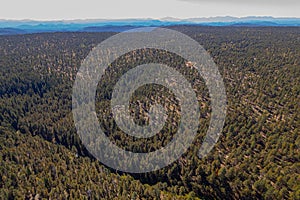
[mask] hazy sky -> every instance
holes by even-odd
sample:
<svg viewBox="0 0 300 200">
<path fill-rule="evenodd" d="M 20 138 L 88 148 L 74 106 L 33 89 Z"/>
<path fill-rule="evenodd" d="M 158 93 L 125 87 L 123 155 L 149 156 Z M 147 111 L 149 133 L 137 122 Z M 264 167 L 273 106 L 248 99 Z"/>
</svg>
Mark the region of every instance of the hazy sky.
<svg viewBox="0 0 300 200">
<path fill-rule="evenodd" d="M 263 16 L 286 17 L 300 17 L 300 0 L 287 0 L 283 1 L 275 0 L 104 0 L 53 0 L 49 1 L 43 0 L 1 0 L 0 15 L 0 19 L 33 19 L 40 20 L 83 19 L 97 19 L 101 18 L 108 19 L 131 18 L 154 18 L 171 17 L 184 18 L 199 17 L 222 16 Z"/>
</svg>

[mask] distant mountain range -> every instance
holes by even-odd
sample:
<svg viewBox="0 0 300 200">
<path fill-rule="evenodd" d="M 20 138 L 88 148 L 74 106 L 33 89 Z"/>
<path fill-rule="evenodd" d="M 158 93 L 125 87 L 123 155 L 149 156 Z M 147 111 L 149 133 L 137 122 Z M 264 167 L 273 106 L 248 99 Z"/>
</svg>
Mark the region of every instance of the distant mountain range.
<svg viewBox="0 0 300 200">
<path fill-rule="evenodd" d="M 29 33 L 54 32 L 119 32 L 139 27 L 148 27 L 152 26 L 157 27 L 161 27 L 179 25 L 220 26 L 293 26 L 300 27 L 300 18 L 284 18 L 262 17 L 246 17 L 240 18 L 228 16 L 224 17 L 196 18 L 182 19 L 168 17 L 160 19 L 130 19 L 108 20 L 104 19 L 88 20 L 78 20 L 44 21 L 22 20 L 0 20 L 0 35 L 24 34 Z"/>
</svg>

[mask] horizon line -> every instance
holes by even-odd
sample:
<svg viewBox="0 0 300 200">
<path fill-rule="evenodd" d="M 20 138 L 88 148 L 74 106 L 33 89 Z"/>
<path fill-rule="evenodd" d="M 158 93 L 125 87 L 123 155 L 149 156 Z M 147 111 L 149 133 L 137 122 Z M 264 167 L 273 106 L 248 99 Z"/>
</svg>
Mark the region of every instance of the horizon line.
<svg viewBox="0 0 300 200">
<path fill-rule="evenodd" d="M 238 19 L 249 18 L 264 18 L 283 19 L 300 19 L 300 17 L 280 16 L 259 15 L 255 15 L 251 16 L 252 15 L 242 16 L 238 16 L 224 15 L 222 16 L 208 16 L 210 17 L 204 16 L 203 16 L 183 18 L 168 16 L 158 18 L 156 17 L 141 17 L 133 18 L 135 17 L 121 18 L 83 18 L 63 19 L 42 19 L 24 18 L 20 19 L 4 18 L 0 18 L 0 21 L 17 21 L 46 22 L 68 21 L 94 21 L 99 20 L 103 21 L 132 20 L 169 20 L 167 19 L 179 20 L 184 21 L 182 20 L 199 19 L 203 19 L 222 18 L 234 18 Z"/>
</svg>

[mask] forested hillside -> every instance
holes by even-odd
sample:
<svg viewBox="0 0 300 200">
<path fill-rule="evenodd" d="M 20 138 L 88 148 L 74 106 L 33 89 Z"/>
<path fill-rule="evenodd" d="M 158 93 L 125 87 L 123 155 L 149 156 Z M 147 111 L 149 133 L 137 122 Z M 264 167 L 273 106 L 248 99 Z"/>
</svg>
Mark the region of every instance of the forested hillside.
<svg viewBox="0 0 300 200">
<path fill-rule="evenodd" d="M 0 197 L 4 199 L 40 199 L 44 198 L 59 199 L 237 199 L 300 199 L 300 58 L 300 28 L 284 27 L 221 27 L 178 26 L 169 28 L 185 33 L 200 43 L 211 55 L 218 67 L 223 78 L 227 94 L 228 107 L 224 129 L 217 144 L 207 157 L 201 159 L 196 156 L 208 126 L 210 115 L 210 99 L 204 82 L 191 68 L 187 68 L 187 61 L 167 52 L 150 49 L 143 49 L 122 56 L 111 65 L 102 80 L 98 85 L 96 106 L 101 126 L 111 140 L 123 148 L 136 152 L 148 152 L 161 148 L 169 142 L 176 130 L 180 116 L 180 109 L 172 93 L 159 86 L 145 86 L 138 89 L 131 101 L 133 116 L 137 124 L 147 124 L 147 119 L 144 112 L 154 102 L 161 102 L 168 111 L 169 116 L 166 125 L 161 132 L 151 139 L 136 139 L 122 133 L 112 118 L 109 102 L 114 84 L 130 68 L 144 63 L 158 61 L 169 64 L 184 75 L 196 90 L 201 110 L 199 133 L 193 144 L 182 158 L 166 168 L 146 174 L 127 174 L 108 168 L 92 157 L 82 144 L 76 132 L 72 114 L 72 87 L 81 63 L 93 47 L 115 33 L 51 33 L 8 36 L 0 36 Z"/>
</svg>

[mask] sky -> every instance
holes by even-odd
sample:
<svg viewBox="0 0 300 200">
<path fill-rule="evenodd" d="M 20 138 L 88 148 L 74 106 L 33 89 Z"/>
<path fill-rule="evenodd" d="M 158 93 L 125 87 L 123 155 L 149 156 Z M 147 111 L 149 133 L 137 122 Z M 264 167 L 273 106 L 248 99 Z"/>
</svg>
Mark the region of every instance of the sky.
<svg viewBox="0 0 300 200">
<path fill-rule="evenodd" d="M 114 19 L 137 18 L 153 18 L 158 19 L 166 17 L 185 18 L 210 17 L 217 16 L 233 16 L 237 17 L 254 16 L 292 17 L 300 17 L 300 0 L 240 0 L 86 0 L 82 1 L 72 0 L 53 0 L 49 1 L 45 0 L 1 0 L 0 15 L 0 19 L 6 19 L 21 20 L 25 19 L 40 20 L 63 20 L 86 19 Z"/>
</svg>

